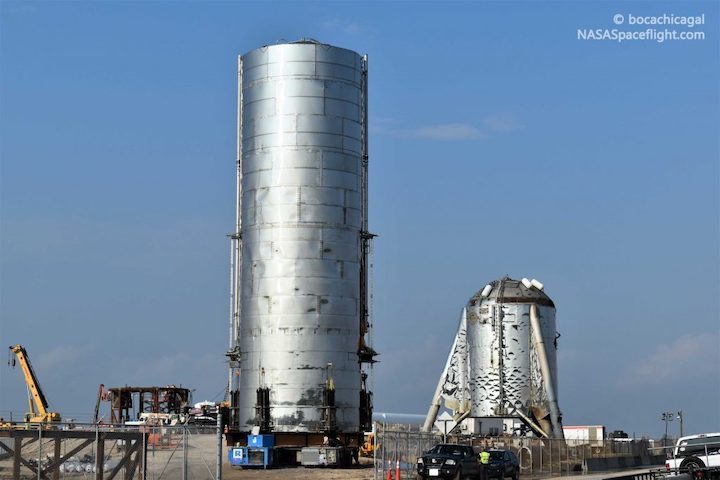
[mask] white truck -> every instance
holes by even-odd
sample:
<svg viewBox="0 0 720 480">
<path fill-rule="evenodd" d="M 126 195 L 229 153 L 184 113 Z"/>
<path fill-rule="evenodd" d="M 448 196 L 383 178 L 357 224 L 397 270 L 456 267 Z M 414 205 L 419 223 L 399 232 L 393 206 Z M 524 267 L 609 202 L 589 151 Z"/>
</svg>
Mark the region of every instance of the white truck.
<svg viewBox="0 0 720 480">
<path fill-rule="evenodd" d="M 707 433 L 695 435 L 680 437 L 666 462 L 666 470 L 671 471 L 682 471 L 695 470 L 706 468 L 720 467 L 720 433 Z"/>
</svg>

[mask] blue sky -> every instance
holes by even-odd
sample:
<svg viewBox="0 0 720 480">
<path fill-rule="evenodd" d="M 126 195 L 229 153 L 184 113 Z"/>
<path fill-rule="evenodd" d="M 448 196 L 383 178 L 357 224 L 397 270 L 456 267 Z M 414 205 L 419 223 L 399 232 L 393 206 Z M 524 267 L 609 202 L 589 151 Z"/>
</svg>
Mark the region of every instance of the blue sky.
<svg viewBox="0 0 720 480">
<path fill-rule="evenodd" d="M 51 402 L 68 417 L 89 417 L 98 385 L 181 383 L 196 389 L 195 400 L 218 398 L 226 378 L 223 354 L 227 345 L 229 233 L 233 226 L 235 132 L 236 56 L 265 44 L 308 36 L 370 55 L 370 222 L 376 241 L 374 292 L 375 347 L 381 354 L 374 381 L 376 411 L 424 413 L 445 360 L 463 303 L 486 283 L 505 274 L 541 279 L 558 307 L 560 404 L 566 424 L 600 424 L 638 434 L 661 434 L 660 412 L 684 409 L 686 433 L 720 430 L 720 151 L 718 2 L 334 2 L 302 3 L 196 2 L 4 2 L 0 3 L 0 344 L 26 344 Z M 579 28 L 617 28 L 611 19 L 616 15 L 705 15 L 705 41 L 578 41 Z M 0 414 L 26 408 L 20 371 L 0 367 Z"/>
</svg>

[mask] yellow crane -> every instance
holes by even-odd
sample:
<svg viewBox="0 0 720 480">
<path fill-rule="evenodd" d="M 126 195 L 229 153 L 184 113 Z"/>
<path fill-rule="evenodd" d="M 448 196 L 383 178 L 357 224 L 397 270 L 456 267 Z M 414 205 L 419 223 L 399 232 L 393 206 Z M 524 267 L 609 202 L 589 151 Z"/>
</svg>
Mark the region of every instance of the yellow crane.
<svg viewBox="0 0 720 480">
<path fill-rule="evenodd" d="M 36 375 L 31 365 L 27 352 L 23 346 L 19 345 L 9 347 L 12 355 L 13 353 L 17 358 L 23 372 L 28 391 L 29 412 L 25 416 L 25 421 L 29 423 L 43 423 L 60 422 L 61 418 L 60 414 L 56 412 L 50 412 L 47 400 L 40 386 Z M 13 357 L 10 362 L 13 367 L 15 364 L 15 360 Z"/>
</svg>

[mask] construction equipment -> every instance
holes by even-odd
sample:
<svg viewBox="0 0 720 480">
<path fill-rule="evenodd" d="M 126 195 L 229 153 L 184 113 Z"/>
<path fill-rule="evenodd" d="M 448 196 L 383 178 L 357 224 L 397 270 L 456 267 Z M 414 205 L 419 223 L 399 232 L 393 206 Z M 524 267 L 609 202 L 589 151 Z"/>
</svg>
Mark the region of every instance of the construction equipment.
<svg viewBox="0 0 720 480">
<path fill-rule="evenodd" d="M 374 452 L 380 447 L 380 444 L 375 445 L 375 433 L 365 433 L 365 440 L 363 444 L 360 448 L 360 456 L 365 457 L 373 457 Z"/>
<path fill-rule="evenodd" d="M 59 413 L 49 411 L 49 406 L 35 373 L 31 365 L 27 352 L 23 346 L 19 345 L 9 347 L 11 353 L 10 356 L 9 365 L 15 366 L 15 359 L 12 355 L 14 354 L 21 366 L 28 391 L 28 398 L 29 410 L 25 417 L 25 422 L 30 423 L 44 423 L 61 422 L 61 417 Z"/>
</svg>

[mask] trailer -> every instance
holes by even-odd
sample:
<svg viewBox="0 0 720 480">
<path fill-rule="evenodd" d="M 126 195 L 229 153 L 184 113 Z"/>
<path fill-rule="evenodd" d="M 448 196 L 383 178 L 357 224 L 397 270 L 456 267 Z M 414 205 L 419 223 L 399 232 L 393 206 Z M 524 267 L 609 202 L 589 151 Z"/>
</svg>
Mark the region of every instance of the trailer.
<svg viewBox="0 0 720 480">
<path fill-rule="evenodd" d="M 645 472 L 622 476 L 616 476 L 608 477 L 603 480 L 720 480 L 720 467 L 682 468 L 666 468 L 662 469 L 652 469 Z"/>
<path fill-rule="evenodd" d="M 358 449 L 335 444 L 311 446 L 296 446 L 278 445 L 276 435 L 272 434 L 247 434 L 246 445 L 236 445 L 228 448 L 228 460 L 231 466 L 238 468 L 260 468 L 264 469 L 300 465 L 306 467 L 346 467 L 351 465 L 353 458 L 357 458 Z"/>
</svg>

